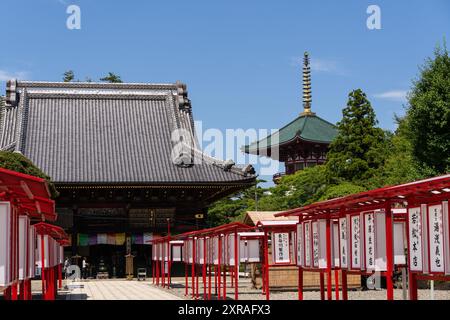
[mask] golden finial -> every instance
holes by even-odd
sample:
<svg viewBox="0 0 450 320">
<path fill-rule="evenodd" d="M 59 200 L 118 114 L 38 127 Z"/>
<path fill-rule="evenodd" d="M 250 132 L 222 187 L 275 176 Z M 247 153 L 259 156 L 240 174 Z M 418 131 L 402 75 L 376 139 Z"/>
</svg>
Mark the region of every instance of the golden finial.
<svg viewBox="0 0 450 320">
<path fill-rule="evenodd" d="M 304 53 L 303 66 L 303 105 L 304 109 L 302 113 L 302 115 L 311 115 L 315 114 L 311 111 L 311 104 L 312 100 L 311 95 L 311 84 L 310 63 L 308 51 Z"/>
</svg>

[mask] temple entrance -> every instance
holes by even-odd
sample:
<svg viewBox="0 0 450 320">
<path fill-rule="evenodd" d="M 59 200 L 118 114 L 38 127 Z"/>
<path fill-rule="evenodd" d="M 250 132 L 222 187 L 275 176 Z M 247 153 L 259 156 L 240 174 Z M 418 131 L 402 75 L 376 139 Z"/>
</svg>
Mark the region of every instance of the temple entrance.
<svg viewBox="0 0 450 320">
<path fill-rule="evenodd" d="M 82 267 L 82 261 L 84 257 L 88 265 L 86 269 L 86 278 L 126 278 L 126 260 L 125 256 L 127 255 L 126 245 L 119 246 L 104 244 L 98 244 L 96 245 L 82 246 L 78 247 L 78 264 L 81 269 Z M 133 257 L 133 275 L 136 276 L 138 269 L 146 268 L 147 276 L 150 276 L 151 264 L 151 245 L 133 244 L 131 246 L 131 254 Z"/>
</svg>

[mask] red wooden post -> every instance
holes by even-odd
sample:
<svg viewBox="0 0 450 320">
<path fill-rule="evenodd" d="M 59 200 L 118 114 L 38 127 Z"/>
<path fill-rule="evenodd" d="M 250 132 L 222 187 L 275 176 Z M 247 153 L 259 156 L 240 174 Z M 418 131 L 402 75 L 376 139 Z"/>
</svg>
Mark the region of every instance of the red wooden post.
<svg viewBox="0 0 450 320">
<path fill-rule="evenodd" d="M 322 272 L 320 272 L 320 294 L 321 300 L 325 300 L 325 296 L 324 283 L 324 273 Z"/>
<path fill-rule="evenodd" d="M 196 251 L 195 244 L 195 239 L 193 236 L 192 241 L 192 258 L 191 273 L 191 277 L 192 293 L 192 297 L 194 300 L 195 296 L 195 260 L 196 256 L 195 255 Z"/>
<path fill-rule="evenodd" d="M 394 264 L 393 249 L 393 220 L 391 208 L 391 202 L 387 201 L 385 208 L 385 214 L 386 236 L 386 259 L 387 265 L 386 278 L 387 300 L 394 300 L 393 275 Z"/>
<path fill-rule="evenodd" d="M 222 296 L 223 300 L 226 300 L 227 296 L 226 285 L 226 279 L 227 265 L 226 260 L 227 258 L 229 263 L 229 257 L 227 257 L 225 253 L 227 252 L 227 245 L 228 241 L 226 241 L 226 238 L 224 234 L 223 238 L 224 250 L 224 260 L 223 267 L 224 265 L 223 272 L 223 294 Z"/>
<path fill-rule="evenodd" d="M 152 258 L 152 282 L 154 285 L 155 281 L 155 262 Z"/>
<path fill-rule="evenodd" d="M 412 300 L 418 300 L 418 293 L 417 280 L 417 276 L 415 273 L 411 273 L 409 270 L 409 299 Z"/>
<path fill-rule="evenodd" d="M 207 252 L 206 247 L 206 237 L 204 237 L 203 240 L 203 289 L 204 295 L 203 299 L 206 300 L 207 291 L 207 287 L 206 272 L 207 271 L 206 266 L 206 262 L 207 258 L 206 256 Z"/>
<path fill-rule="evenodd" d="M 61 289 L 62 289 L 62 264 L 59 264 L 58 267 L 58 288 Z"/>
<path fill-rule="evenodd" d="M 335 299 L 338 300 L 339 300 L 339 270 L 337 269 L 334 270 L 335 284 Z"/>
<path fill-rule="evenodd" d="M 266 300 L 270 300 L 270 295 L 269 276 L 269 266 L 268 247 L 268 238 L 267 231 L 264 231 L 264 255 L 265 261 L 264 266 L 265 272 L 264 270 L 265 282 L 265 288 Z M 273 243 L 272 246 L 273 248 Z"/>
<path fill-rule="evenodd" d="M 331 247 L 331 221 L 330 216 L 326 216 L 326 245 L 327 267 L 327 271 L 326 269 L 327 277 L 327 298 L 328 300 L 332 300 L 332 269 L 331 252 L 332 248 Z"/>
<path fill-rule="evenodd" d="M 44 244 L 45 244 L 44 240 L 44 236 L 45 235 L 41 234 L 41 272 L 42 290 L 42 295 L 44 300 L 46 296 L 46 288 L 45 269 L 45 261 L 44 257 L 45 255 L 45 251 Z"/>
<path fill-rule="evenodd" d="M 299 267 L 298 270 L 298 300 L 303 300 L 303 271 L 302 267 Z"/>
<path fill-rule="evenodd" d="M 210 263 L 208 266 L 208 300 L 211 300 L 211 271 L 212 267 Z"/>
<path fill-rule="evenodd" d="M 238 232 L 236 228 L 235 232 L 234 247 L 235 271 L 234 275 L 235 295 L 235 300 L 238 300 L 238 288 L 239 270 L 239 263 L 238 244 L 239 240 L 238 236 Z"/>
<path fill-rule="evenodd" d="M 221 297 L 221 267 L 222 249 L 222 239 L 220 235 L 218 237 L 218 248 L 219 246 L 218 253 L 218 261 L 217 276 L 218 298 L 220 301 Z"/>
<path fill-rule="evenodd" d="M 185 258 L 185 264 L 184 262 L 185 266 L 185 296 L 189 295 L 188 294 L 188 268 L 189 270 L 188 265 L 188 260 L 187 262 Z M 187 258 L 187 254 L 185 257 Z"/>
</svg>

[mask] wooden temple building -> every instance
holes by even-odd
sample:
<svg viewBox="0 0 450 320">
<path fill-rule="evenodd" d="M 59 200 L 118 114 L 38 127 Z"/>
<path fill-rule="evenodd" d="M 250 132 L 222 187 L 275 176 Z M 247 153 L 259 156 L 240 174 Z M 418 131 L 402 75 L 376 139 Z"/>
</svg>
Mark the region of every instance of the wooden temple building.
<svg viewBox="0 0 450 320">
<path fill-rule="evenodd" d="M 309 55 L 305 51 L 303 65 L 303 112 L 296 118 L 273 134 L 243 147 L 242 149 L 245 153 L 266 156 L 284 163 L 285 167 L 285 172 L 275 174 L 273 178 L 275 184 L 285 174 L 292 174 L 307 167 L 313 166 L 317 164 L 323 164 L 326 160 L 326 155 L 328 151 L 328 146 L 337 134 L 337 128 L 331 123 L 317 116 L 311 109 L 312 98 L 311 97 L 311 76 Z"/>
<path fill-rule="evenodd" d="M 5 104 L 1 107 L 0 134 L 0 149 L 22 153 L 51 177 L 60 195 L 56 200 L 59 224 L 71 235 L 72 243 L 66 255 L 86 257 L 91 265 L 105 264 L 115 266 L 108 271 L 119 276 L 124 274 L 124 256 L 131 251 L 144 266 L 150 261 L 150 247 L 133 239 L 145 233 L 155 236 L 167 233 L 169 223 L 172 233 L 183 232 L 204 227 L 208 206 L 216 200 L 254 184 L 256 176 L 252 166 L 238 167 L 231 161 L 224 161 L 212 158 L 202 152 L 196 138 L 191 103 L 188 97 L 186 86 L 180 82 L 164 84 L 133 83 L 37 82 L 12 80 L 7 83 Z M 110 241 L 109 236 L 120 233 L 122 239 Z M 109 238 L 101 243 L 99 234 Z M 81 236 L 89 238 L 80 240 Z"/>
</svg>

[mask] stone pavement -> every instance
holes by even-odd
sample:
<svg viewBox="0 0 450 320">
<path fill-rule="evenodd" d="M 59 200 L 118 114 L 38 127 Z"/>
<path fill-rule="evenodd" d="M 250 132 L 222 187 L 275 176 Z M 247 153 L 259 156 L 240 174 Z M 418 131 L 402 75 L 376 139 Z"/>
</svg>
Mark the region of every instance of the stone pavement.
<svg viewBox="0 0 450 320">
<path fill-rule="evenodd" d="M 60 291 L 60 296 L 68 300 L 182 300 L 177 296 L 152 286 L 150 281 L 130 281 L 121 279 L 119 280 L 86 280 L 74 282 L 67 282 L 69 289 L 67 289 Z"/>
</svg>

